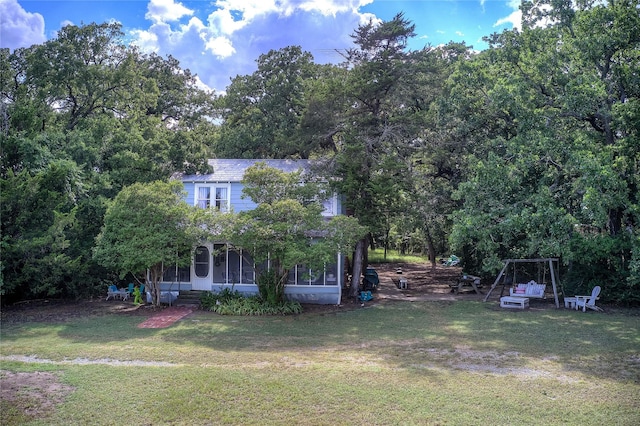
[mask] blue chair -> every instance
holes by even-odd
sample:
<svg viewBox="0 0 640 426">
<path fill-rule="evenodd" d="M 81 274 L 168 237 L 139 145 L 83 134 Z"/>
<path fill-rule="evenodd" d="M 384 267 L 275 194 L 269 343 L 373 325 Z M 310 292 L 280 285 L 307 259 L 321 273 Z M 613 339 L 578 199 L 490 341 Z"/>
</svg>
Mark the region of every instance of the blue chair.
<svg viewBox="0 0 640 426">
<path fill-rule="evenodd" d="M 132 296 L 133 294 L 134 289 L 134 285 L 133 283 L 129 283 L 128 286 L 127 292 Z"/>
<path fill-rule="evenodd" d="M 107 295 L 106 300 L 109 300 L 109 298 L 113 298 L 120 297 L 120 293 L 116 285 L 111 285 L 109 286 L 108 287 L 108 291 Z"/>
</svg>

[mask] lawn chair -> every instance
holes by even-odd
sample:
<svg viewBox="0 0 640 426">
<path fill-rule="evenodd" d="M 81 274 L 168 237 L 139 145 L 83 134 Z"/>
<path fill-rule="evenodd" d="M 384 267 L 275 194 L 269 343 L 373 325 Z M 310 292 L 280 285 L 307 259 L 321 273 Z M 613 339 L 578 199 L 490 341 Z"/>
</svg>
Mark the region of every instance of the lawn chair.
<svg viewBox="0 0 640 426">
<path fill-rule="evenodd" d="M 364 291 L 368 291 L 375 292 L 379 283 L 379 277 L 375 269 L 371 268 L 367 268 L 365 272 L 363 277 L 363 281 L 362 290 Z"/>
<path fill-rule="evenodd" d="M 584 313 L 587 308 L 597 311 L 602 311 L 602 309 L 596 306 L 595 303 L 601 290 L 601 286 L 595 286 L 592 291 L 592 294 L 589 296 L 575 296 L 575 305 L 577 311 L 581 306 Z"/>
<path fill-rule="evenodd" d="M 130 296 L 133 296 L 134 288 L 134 284 L 129 282 L 127 291 Z"/>
<path fill-rule="evenodd" d="M 113 298 L 115 299 L 116 297 L 120 298 L 121 297 L 120 292 L 117 287 L 116 285 L 110 285 L 109 287 L 108 285 L 108 290 L 106 300 L 110 300 L 108 299 Z"/>
<path fill-rule="evenodd" d="M 460 257 L 459 259 L 456 255 L 452 255 L 447 259 L 443 259 L 443 262 L 444 266 L 457 266 L 460 262 Z"/>
</svg>

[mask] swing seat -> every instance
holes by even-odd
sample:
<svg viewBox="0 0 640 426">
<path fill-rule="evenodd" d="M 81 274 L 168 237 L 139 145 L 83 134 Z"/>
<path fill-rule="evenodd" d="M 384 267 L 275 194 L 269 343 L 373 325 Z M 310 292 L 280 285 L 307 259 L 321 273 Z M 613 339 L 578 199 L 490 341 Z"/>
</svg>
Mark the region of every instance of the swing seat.
<svg viewBox="0 0 640 426">
<path fill-rule="evenodd" d="M 514 287 L 510 288 L 510 297 L 542 298 L 545 298 L 546 284 L 538 284 L 533 281 L 528 282 L 530 283 L 522 284 L 518 284 Z"/>
</svg>

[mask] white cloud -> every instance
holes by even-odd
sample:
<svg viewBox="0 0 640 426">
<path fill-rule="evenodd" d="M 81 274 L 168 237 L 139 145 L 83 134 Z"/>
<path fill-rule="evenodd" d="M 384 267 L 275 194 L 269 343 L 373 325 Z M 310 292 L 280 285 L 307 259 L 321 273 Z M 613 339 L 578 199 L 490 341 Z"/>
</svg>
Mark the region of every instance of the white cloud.
<svg viewBox="0 0 640 426">
<path fill-rule="evenodd" d="M 231 41 L 227 38 L 223 36 L 211 38 L 205 43 L 205 48 L 213 53 L 217 58 L 222 59 L 228 57 L 234 54 L 236 51 Z"/>
<path fill-rule="evenodd" d="M 14 49 L 22 47 L 28 47 L 34 44 L 39 44 L 47 40 L 44 33 L 44 19 L 42 15 L 38 13 L 29 13 L 15 0 L 0 0 L 0 47 Z"/>
<path fill-rule="evenodd" d="M 145 18 L 157 23 L 162 22 L 166 22 L 179 21 L 182 17 L 193 15 L 193 11 L 187 8 L 180 3 L 177 3 L 172 0 L 151 0 L 147 6 L 147 13 L 145 14 Z"/>
<path fill-rule="evenodd" d="M 507 3 L 507 5 L 515 11 L 515 10 L 519 10 L 520 4 L 521 6 L 521 0 L 509 0 Z"/>
<path fill-rule="evenodd" d="M 507 16 L 499 19 L 493 24 L 493 28 L 497 27 L 510 24 L 514 28 L 521 32 L 522 26 L 522 13 L 520 10 L 521 0 L 507 0 L 507 6 L 514 10 L 513 12 Z"/>
<path fill-rule="evenodd" d="M 494 24 L 493 27 L 497 27 L 505 25 L 511 24 L 514 29 L 521 30 L 522 28 L 522 12 L 518 10 L 511 13 L 509 16 L 498 19 Z"/>
<path fill-rule="evenodd" d="M 454 33 L 460 37 L 463 37 L 464 35 L 464 33 L 460 31 L 457 31 Z"/>
<path fill-rule="evenodd" d="M 147 17 L 152 23 L 149 27 L 131 31 L 132 42 L 145 51 L 154 52 L 162 56 L 170 54 L 177 58 L 183 68 L 187 68 L 198 75 L 204 85 L 215 89 L 218 93 L 223 92 L 233 76 L 250 74 L 255 71 L 258 57 L 272 49 L 279 49 L 294 44 L 313 54 L 317 63 L 336 62 L 335 51 L 351 47 L 353 42 L 350 35 L 361 24 L 369 21 L 380 22 L 375 15 L 358 12 L 361 6 L 371 2 L 371 0 L 218 0 L 213 5 L 213 10 L 207 11 L 204 5 L 201 10 L 182 15 L 182 20 L 186 16 L 191 16 L 187 24 L 170 23 L 165 12 L 160 13 L 157 6 L 161 4 L 182 6 L 169 0 L 150 0 Z"/>
<path fill-rule="evenodd" d="M 210 28 L 214 34 L 219 34 L 230 35 L 248 25 L 249 21 L 242 19 L 236 19 L 233 15 L 237 13 L 237 11 L 226 9 L 218 9 L 210 14 L 207 20 Z"/>
</svg>

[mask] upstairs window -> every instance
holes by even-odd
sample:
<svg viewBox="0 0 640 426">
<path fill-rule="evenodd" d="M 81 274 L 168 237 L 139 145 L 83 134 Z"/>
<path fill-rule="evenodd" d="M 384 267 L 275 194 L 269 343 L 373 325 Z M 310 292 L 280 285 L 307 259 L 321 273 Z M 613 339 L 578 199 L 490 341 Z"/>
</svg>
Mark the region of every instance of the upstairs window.
<svg viewBox="0 0 640 426">
<path fill-rule="evenodd" d="M 225 185 L 196 185 L 195 201 L 197 206 L 201 208 L 213 208 L 225 212 L 229 211 L 230 206 L 229 203 L 229 187 Z"/>
</svg>

